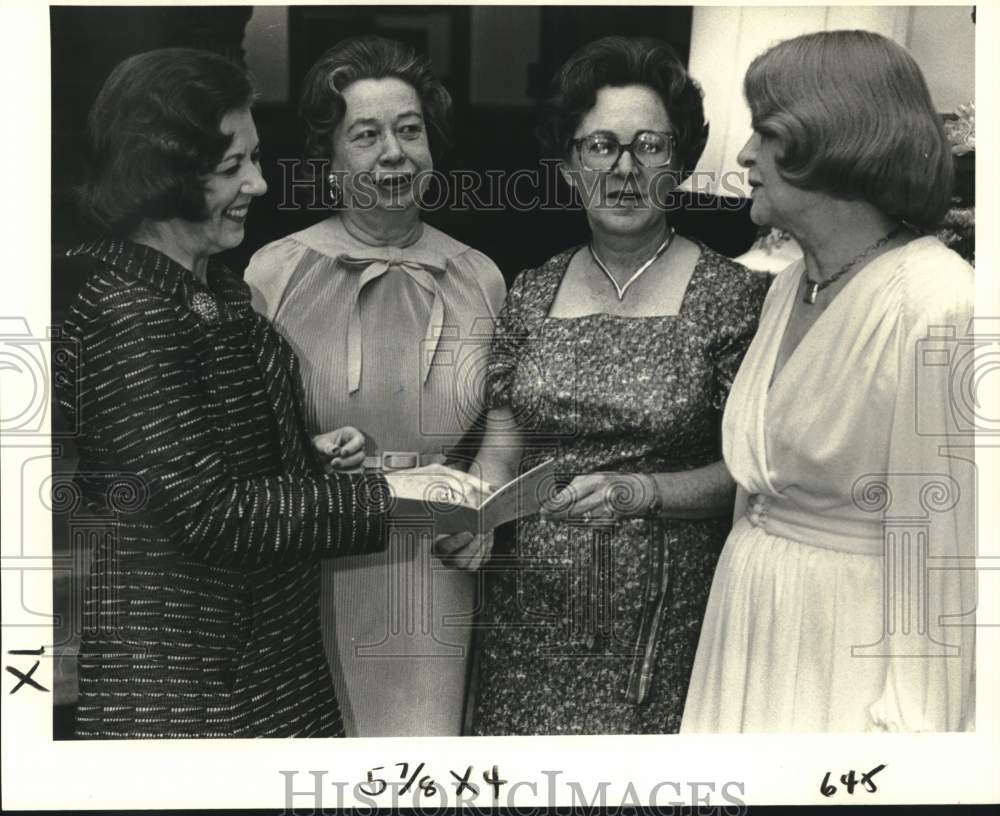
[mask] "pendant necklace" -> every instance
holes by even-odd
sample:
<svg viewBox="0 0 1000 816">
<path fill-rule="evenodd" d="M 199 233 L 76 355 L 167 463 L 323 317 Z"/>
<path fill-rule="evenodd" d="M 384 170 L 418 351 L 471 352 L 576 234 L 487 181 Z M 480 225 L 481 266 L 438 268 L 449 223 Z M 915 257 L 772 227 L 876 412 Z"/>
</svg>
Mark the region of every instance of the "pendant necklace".
<svg viewBox="0 0 1000 816">
<path fill-rule="evenodd" d="M 667 236 L 655 251 L 652 256 L 637 269 L 626 282 L 624 286 L 620 286 L 607 266 L 598 255 L 592 241 L 589 245 L 590 254 L 595 262 L 613 284 L 617 293 L 619 302 L 622 301 L 629 286 L 633 283 L 658 259 L 664 254 L 671 244 L 675 235 L 674 229 L 670 228 Z"/>
<path fill-rule="evenodd" d="M 873 252 L 884 246 L 901 232 L 903 228 L 901 224 L 895 228 L 857 255 L 840 269 L 836 274 L 822 282 L 814 281 L 806 271 L 805 275 L 806 283 L 806 291 L 803 297 L 803 303 L 810 305 L 814 304 L 818 293 L 838 280 Z"/>
</svg>

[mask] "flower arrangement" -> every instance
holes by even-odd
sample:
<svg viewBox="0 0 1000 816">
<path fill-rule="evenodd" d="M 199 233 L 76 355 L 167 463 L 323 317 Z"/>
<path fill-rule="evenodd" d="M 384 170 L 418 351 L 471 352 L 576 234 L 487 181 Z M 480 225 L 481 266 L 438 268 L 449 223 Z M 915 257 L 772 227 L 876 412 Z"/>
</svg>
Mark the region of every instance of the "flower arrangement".
<svg viewBox="0 0 1000 816">
<path fill-rule="evenodd" d="M 971 102 L 959 107 L 953 116 L 946 119 L 944 125 L 946 135 L 950 143 L 953 155 L 960 156 L 975 151 L 975 103 Z"/>
<path fill-rule="evenodd" d="M 955 188 L 954 205 L 946 215 L 937 233 L 939 239 L 972 263 L 975 259 L 975 103 L 971 102 L 959 107 L 954 114 L 947 115 L 944 122 L 944 129 L 950 144 L 955 163 Z"/>
</svg>

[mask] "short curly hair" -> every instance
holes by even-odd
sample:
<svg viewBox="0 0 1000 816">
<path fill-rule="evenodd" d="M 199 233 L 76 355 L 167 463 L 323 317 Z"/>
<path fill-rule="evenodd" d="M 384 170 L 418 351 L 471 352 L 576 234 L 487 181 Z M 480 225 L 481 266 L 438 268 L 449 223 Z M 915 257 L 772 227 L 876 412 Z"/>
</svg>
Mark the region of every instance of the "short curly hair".
<svg viewBox="0 0 1000 816">
<path fill-rule="evenodd" d="M 598 91 L 604 87 L 645 86 L 655 92 L 661 100 L 673 126 L 682 179 L 693 172 L 707 142 L 708 130 L 704 117 L 701 88 L 690 76 L 673 48 L 667 42 L 651 37 L 608 36 L 584 45 L 567 60 L 553 78 L 551 92 L 543 107 L 538 133 L 543 152 L 548 158 L 566 159 L 573 136 L 581 120 L 595 104 Z"/>
<path fill-rule="evenodd" d="M 921 71 L 912 56 L 900 45 L 874 32 L 844 30 L 807 34 L 775 45 L 752 61 L 745 77 L 744 91 L 757 132 L 775 137 L 781 147 L 776 169 L 789 184 L 842 199 L 867 201 L 882 212 L 924 231 L 937 226 L 950 206 L 954 169 L 950 148 Z"/>
<path fill-rule="evenodd" d="M 305 78 L 300 103 L 300 113 L 306 124 L 306 155 L 315 158 L 331 158 L 333 135 L 344 115 L 347 106 L 341 92 L 351 84 L 362 79 L 396 78 L 412 86 L 420 99 L 424 117 L 430 136 L 430 146 L 437 155 L 450 144 L 452 97 L 433 72 L 430 60 L 407 45 L 398 41 L 373 35 L 346 38 L 328 49 L 310 69 Z"/>
<path fill-rule="evenodd" d="M 249 107 L 254 99 L 253 85 L 244 69 L 220 55 L 196 49 L 170 48 L 141 53 L 124 60 L 109 75 L 90 110 L 87 126 L 87 176 L 79 193 L 83 212 L 107 232 L 127 238 L 144 219 L 165 220 L 178 217 L 195 222 L 207 218 L 203 177 L 219 163 L 233 138 L 220 132 L 220 122 L 227 113 Z"/>
</svg>

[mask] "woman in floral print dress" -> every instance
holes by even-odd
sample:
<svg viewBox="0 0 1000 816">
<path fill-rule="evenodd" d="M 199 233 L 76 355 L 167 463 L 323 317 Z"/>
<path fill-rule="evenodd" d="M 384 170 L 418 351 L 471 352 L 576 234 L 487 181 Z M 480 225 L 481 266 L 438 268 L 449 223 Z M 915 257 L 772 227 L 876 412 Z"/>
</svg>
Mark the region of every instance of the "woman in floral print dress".
<svg viewBox="0 0 1000 816">
<path fill-rule="evenodd" d="M 490 411 L 487 439 L 477 460 L 484 480 L 499 485 L 542 459 L 555 458 L 562 488 L 546 498 L 542 514 L 521 519 L 511 551 L 492 551 L 491 537 L 462 534 L 438 542 L 439 549 L 461 568 L 483 567 L 486 584 L 472 732 L 481 735 L 569 733 L 652 733 L 677 731 L 714 565 L 731 523 L 733 484 L 720 458 L 720 419 L 727 392 L 756 326 L 768 279 L 672 232 L 666 217 L 668 195 L 698 161 L 706 136 L 700 92 L 665 42 L 611 37 L 585 46 L 559 71 L 542 133 L 545 147 L 562 161 L 564 178 L 581 194 L 593 237 L 591 245 L 572 248 L 516 278 L 501 314 L 486 380 Z"/>
</svg>

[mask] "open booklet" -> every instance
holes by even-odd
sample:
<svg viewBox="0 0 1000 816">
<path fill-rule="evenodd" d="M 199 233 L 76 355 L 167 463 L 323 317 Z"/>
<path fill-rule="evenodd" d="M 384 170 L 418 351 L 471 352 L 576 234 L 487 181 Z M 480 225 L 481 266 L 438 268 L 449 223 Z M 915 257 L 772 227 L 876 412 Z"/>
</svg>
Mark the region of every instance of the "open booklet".
<svg viewBox="0 0 1000 816">
<path fill-rule="evenodd" d="M 395 498 L 391 512 L 393 521 L 411 521 L 415 523 L 434 523 L 436 534 L 467 531 L 486 532 L 504 523 L 539 512 L 543 497 L 553 494 L 555 487 L 554 460 L 549 459 L 534 467 L 497 489 L 478 506 L 464 500 L 461 481 L 441 474 L 423 474 L 412 471 L 396 471 L 384 474 Z"/>
</svg>

